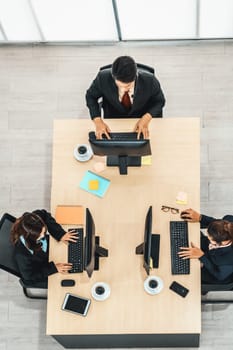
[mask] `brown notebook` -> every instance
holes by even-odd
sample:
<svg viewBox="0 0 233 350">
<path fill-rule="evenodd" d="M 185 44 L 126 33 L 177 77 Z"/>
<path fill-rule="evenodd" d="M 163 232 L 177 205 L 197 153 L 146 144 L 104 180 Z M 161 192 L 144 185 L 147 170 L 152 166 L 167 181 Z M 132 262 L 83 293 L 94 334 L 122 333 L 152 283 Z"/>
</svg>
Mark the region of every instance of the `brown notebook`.
<svg viewBox="0 0 233 350">
<path fill-rule="evenodd" d="M 84 223 L 84 210 L 83 206 L 76 206 L 60 205 L 56 207 L 56 211 L 55 216 L 56 220 L 59 224 L 76 225 L 83 225 Z"/>
</svg>

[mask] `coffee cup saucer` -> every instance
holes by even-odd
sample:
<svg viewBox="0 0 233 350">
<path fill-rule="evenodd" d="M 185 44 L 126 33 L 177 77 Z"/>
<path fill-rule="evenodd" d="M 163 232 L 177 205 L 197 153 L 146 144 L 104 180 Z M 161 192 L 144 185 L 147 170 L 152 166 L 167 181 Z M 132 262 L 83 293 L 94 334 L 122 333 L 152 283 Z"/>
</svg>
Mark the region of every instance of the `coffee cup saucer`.
<svg viewBox="0 0 233 350">
<path fill-rule="evenodd" d="M 74 149 L 73 154 L 76 160 L 80 161 L 81 162 L 85 162 L 91 159 L 93 155 L 92 149 L 91 149 L 90 145 L 84 144 L 78 144 Z M 82 146 L 86 148 L 86 153 L 82 154 L 79 153 L 78 150 Z"/>
<path fill-rule="evenodd" d="M 110 288 L 108 284 L 103 282 L 97 282 L 92 286 L 91 293 L 93 298 L 98 301 L 103 301 L 107 299 L 110 295 Z M 104 291 L 102 294 L 97 294 L 96 288 L 101 287 L 105 290 Z"/>
<path fill-rule="evenodd" d="M 154 295 L 159 294 L 162 290 L 164 286 L 163 282 L 161 278 L 157 276 L 149 276 L 144 282 L 144 290 L 149 294 Z M 153 287 L 150 286 L 151 282 L 155 282 L 157 286 Z"/>
</svg>

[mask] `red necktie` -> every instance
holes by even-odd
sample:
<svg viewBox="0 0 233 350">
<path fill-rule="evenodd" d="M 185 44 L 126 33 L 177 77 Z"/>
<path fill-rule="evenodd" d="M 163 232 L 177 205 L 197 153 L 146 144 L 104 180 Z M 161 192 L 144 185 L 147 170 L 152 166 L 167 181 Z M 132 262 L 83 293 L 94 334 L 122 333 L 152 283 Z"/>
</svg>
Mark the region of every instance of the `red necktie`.
<svg viewBox="0 0 233 350">
<path fill-rule="evenodd" d="M 121 103 L 126 109 L 130 109 L 132 105 L 131 102 L 128 92 L 126 91 L 123 96 L 121 102 Z"/>
</svg>

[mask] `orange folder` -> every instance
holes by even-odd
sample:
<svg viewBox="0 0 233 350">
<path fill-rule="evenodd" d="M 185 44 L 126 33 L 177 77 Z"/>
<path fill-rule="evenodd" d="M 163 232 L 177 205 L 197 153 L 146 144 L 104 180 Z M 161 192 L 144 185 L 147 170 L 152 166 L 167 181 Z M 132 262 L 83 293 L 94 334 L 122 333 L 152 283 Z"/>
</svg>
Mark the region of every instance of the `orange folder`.
<svg viewBox="0 0 233 350">
<path fill-rule="evenodd" d="M 68 206 L 60 205 L 56 207 L 56 211 L 55 216 L 56 220 L 59 224 L 76 225 L 83 225 L 84 223 L 84 210 L 83 206 Z"/>
</svg>

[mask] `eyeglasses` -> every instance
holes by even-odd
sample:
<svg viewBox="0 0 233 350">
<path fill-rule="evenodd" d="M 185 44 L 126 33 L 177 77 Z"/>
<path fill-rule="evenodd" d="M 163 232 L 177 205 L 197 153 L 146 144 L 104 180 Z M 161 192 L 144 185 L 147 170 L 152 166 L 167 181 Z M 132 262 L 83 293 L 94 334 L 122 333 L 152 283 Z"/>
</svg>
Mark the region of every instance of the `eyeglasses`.
<svg viewBox="0 0 233 350">
<path fill-rule="evenodd" d="M 179 209 L 177 208 L 170 207 L 168 206 L 164 206 L 164 204 L 161 208 L 162 211 L 167 212 L 170 210 L 172 214 L 178 214 L 179 213 Z"/>
</svg>

